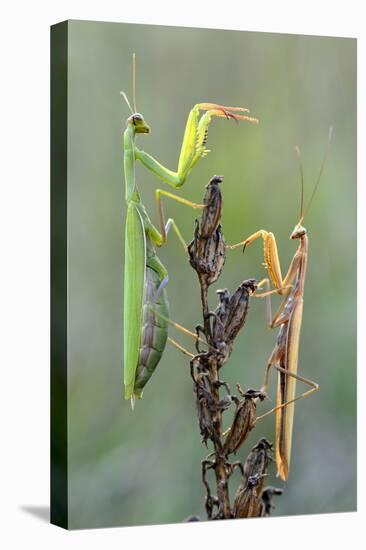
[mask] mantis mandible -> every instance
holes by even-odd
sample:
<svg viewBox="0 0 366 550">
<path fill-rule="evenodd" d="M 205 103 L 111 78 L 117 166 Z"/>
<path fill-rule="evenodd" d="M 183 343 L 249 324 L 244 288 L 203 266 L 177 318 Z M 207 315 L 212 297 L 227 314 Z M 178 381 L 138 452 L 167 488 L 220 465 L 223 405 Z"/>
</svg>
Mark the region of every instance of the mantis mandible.
<svg viewBox="0 0 366 550">
<path fill-rule="evenodd" d="M 285 482 L 288 478 L 291 455 L 292 438 L 295 401 L 307 397 L 319 389 L 318 384 L 297 374 L 299 349 L 302 321 L 304 289 L 308 255 L 308 241 L 307 230 L 302 225 L 305 215 L 303 211 L 304 187 L 303 172 L 299 148 L 295 147 L 299 158 L 301 178 L 301 199 L 300 218 L 289 238 L 300 241 L 289 267 L 286 275 L 283 279 L 275 236 L 271 233 L 262 229 L 256 232 L 240 243 L 230 246 L 234 248 L 241 245 L 245 248 L 258 238 L 262 237 L 264 246 L 264 263 L 273 285 L 284 298 L 274 317 L 272 317 L 270 302 L 268 304 L 268 322 L 270 328 L 280 328 L 275 346 L 268 360 L 264 381 L 261 391 L 266 392 L 268 387 L 269 372 L 273 366 L 278 372 L 277 406 L 261 416 L 257 417 L 257 421 L 276 411 L 276 459 L 278 475 Z M 306 212 L 308 211 L 320 181 L 323 170 L 332 133 L 332 126 L 329 130 L 328 144 L 318 178 L 314 187 Z M 295 398 L 297 380 L 309 385 L 310 389 Z M 257 286 L 267 286 L 267 291 L 255 296 L 268 298 L 273 293 L 269 289 L 269 278 L 262 280 Z"/>
<path fill-rule="evenodd" d="M 165 196 L 193 208 L 204 207 L 165 191 L 156 189 L 156 198 L 160 224 L 159 230 L 153 225 L 143 204 L 137 187 L 135 169 L 136 161 L 141 162 L 149 171 L 174 188 L 180 188 L 199 159 L 205 157 L 209 151 L 206 147 L 208 128 L 212 117 L 259 122 L 254 118 L 240 113 L 248 112 L 248 108 L 228 107 L 213 103 L 200 103 L 195 105 L 190 112 L 187 121 L 180 153 L 177 172 L 172 171 L 162 165 L 150 155 L 137 147 L 136 142 L 137 135 L 150 133 L 150 128 L 143 116 L 137 112 L 135 97 L 135 54 L 133 60 L 133 91 L 134 109 L 132 109 L 126 94 L 121 92 L 131 112 L 123 137 L 124 155 L 125 195 L 127 206 L 125 233 L 124 302 L 124 371 L 125 399 L 131 399 L 132 407 L 136 398 L 141 398 L 144 388 L 160 360 L 167 342 L 169 309 L 166 287 L 169 273 L 156 254 L 155 247 L 160 247 L 166 243 L 169 230 L 173 228 L 186 250 L 186 244 L 174 220 L 170 218 L 165 223 L 161 197 Z"/>
</svg>

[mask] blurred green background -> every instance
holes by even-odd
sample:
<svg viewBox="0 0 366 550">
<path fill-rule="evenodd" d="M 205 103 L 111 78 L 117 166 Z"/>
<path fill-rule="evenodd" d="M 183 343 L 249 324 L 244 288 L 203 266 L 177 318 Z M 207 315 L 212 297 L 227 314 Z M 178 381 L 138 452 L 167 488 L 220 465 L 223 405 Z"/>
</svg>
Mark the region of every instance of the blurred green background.
<svg viewBox="0 0 366 550">
<path fill-rule="evenodd" d="M 187 359 L 169 347 L 133 413 L 123 397 L 122 344 L 124 197 L 122 135 L 129 112 L 118 91 L 124 90 L 131 96 L 131 61 L 134 50 L 137 58 L 137 107 L 152 128 L 152 135 L 140 137 L 137 144 L 171 169 L 175 170 L 188 111 L 196 102 L 209 101 L 248 107 L 261 123 L 257 126 L 214 118 L 209 129 L 208 146 L 212 152 L 195 167 L 180 195 L 200 203 L 207 182 L 213 174 L 225 175 L 223 227 L 227 243 L 235 243 L 260 228 L 275 232 L 284 273 L 297 246 L 287 238 L 299 217 L 299 171 L 294 149 L 295 143 L 301 147 L 305 173 L 306 199 L 311 195 L 325 149 L 329 125 L 334 124 L 334 137 L 319 190 L 305 222 L 309 236 L 309 266 L 307 275 L 299 373 L 318 382 L 322 391 L 296 406 L 291 473 L 284 496 L 277 497 L 275 515 L 348 511 L 356 508 L 356 40 L 349 39 L 107 23 L 69 22 L 69 185 L 68 189 L 69 386 L 68 434 L 69 440 L 69 519 L 71 528 L 180 522 L 191 513 L 205 517 L 200 476 L 200 461 L 207 453 L 200 440 Z M 254 300 L 247 324 L 222 375 L 232 386 L 259 387 L 278 332 L 266 329 L 264 300 Z M 167 245 L 159 253 L 170 274 L 169 291 L 172 318 L 191 329 L 200 319 L 198 283 L 173 232 Z M 211 307 L 215 307 L 217 287 L 234 290 L 244 278 L 263 278 L 262 244 L 258 242 L 243 255 L 240 250 L 229 252 L 223 274 L 211 293 Z M 154 189 L 165 186 L 142 166 L 137 167 L 137 179 L 141 194 L 153 221 L 157 223 Z M 175 218 L 188 242 L 192 237 L 195 212 L 168 199 L 165 203 L 166 214 Z M 243 459 L 262 435 L 274 441 L 274 416 L 257 425 L 237 457 Z M 189 348 L 193 344 L 179 334 L 173 335 Z M 269 483 L 281 486 L 273 469 Z M 276 377 L 273 373 L 271 396 L 275 399 Z M 268 401 L 259 407 L 261 412 L 272 406 Z"/>
</svg>

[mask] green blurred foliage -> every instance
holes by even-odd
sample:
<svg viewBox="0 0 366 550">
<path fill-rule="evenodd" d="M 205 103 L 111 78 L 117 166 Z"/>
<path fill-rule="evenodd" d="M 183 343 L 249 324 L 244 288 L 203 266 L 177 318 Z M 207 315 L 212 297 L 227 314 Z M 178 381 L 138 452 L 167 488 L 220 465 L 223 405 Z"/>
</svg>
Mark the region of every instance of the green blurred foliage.
<svg viewBox="0 0 366 550">
<path fill-rule="evenodd" d="M 208 147 L 213 151 L 195 167 L 180 194 L 200 203 L 207 182 L 213 174 L 223 174 L 224 205 L 223 226 L 227 243 L 238 242 L 260 227 L 276 233 L 284 273 L 297 245 L 287 238 L 299 217 L 300 182 L 294 144 L 301 146 L 304 167 L 306 199 L 311 195 L 325 149 L 329 124 L 334 124 L 334 138 L 319 190 L 305 221 L 310 242 L 299 372 L 320 383 L 321 391 L 296 407 L 292 468 L 284 496 L 277 499 L 275 515 L 348 511 L 356 507 L 356 41 L 351 39 L 73 21 L 69 24 L 69 186 L 68 190 L 69 282 L 69 515 L 71 528 L 180 522 L 191 513 L 205 517 L 199 463 L 207 452 L 200 442 L 187 359 L 169 347 L 134 412 L 123 398 L 122 347 L 124 192 L 122 135 L 129 112 L 118 92 L 123 89 L 131 96 L 131 61 L 134 50 L 137 58 L 137 105 L 152 128 L 152 135 L 139 138 L 139 146 L 175 170 L 188 111 L 196 102 L 209 101 L 249 107 L 261 123 L 257 126 L 214 118 L 209 131 Z M 265 328 L 265 303 L 253 300 L 248 322 L 222 375 L 233 386 L 260 387 L 266 363 L 277 334 Z M 167 246 L 158 253 L 170 274 L 169 290 L 172 318 L 192 329 L 200 319 L 198 283 L 173 233 Z M 262 245 L 256 242 L 243 256 L 240 250 L 229 252 L 223 274 L 216 287 L 234 290 L 245 277 L 263 278 Z M 145 205 L 157 224 L 154 190 L 165 185 L 139 165 L 136 176 Z M 166 199 L 166 214 L 175 218 L 188 242 L 192 237 L 195 212 Z M 238 455 L 243 459 L 261 435 L 274 441 L 274 416 L 257 426 Z M 192 341 L 174 334 L 186 346 L 192 348 Z M 215 287 L 211 292 L 211 307 L 215 307 Z M 275 375 L 270 394 L 275 397 Z M 267 401 L 259 410 L 272 406 Z"/>
</svg>

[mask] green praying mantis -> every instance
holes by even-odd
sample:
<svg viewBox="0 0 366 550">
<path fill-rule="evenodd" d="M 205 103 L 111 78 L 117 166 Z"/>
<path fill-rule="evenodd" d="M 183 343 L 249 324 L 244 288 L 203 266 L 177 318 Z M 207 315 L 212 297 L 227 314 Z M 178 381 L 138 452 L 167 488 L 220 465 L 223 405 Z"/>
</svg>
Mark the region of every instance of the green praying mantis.
<svg viewBox="0 0 366 550">
<path fill-rule="evenodd" d="M 210 152 L 206 147 L 209 123 L 213 117 L 220 117 L 237 121 L 241 120 L 256 123 L 258 119 L 248 116 L 248 109 L 240 107 L 229 107 L 213 103 L 198 103 L 191 110 L 187 120 L 176 172 L 169 170 L 147 153 L 137 147 L 135 138 L 141 134 L 150 134 L 150 128 L 142 115 L 137 112 L 135 97 L 135 54 L 133 60 L 133 110 L 125 93 L 121 92 L 131 112 L 129 116 L 123 138 L 124 156 L 125 196 L 127 207 L 125 231 L 124 302 L 124 374 L 125 398 L 131 400 L 132 408 L 136 398 L 141 398 L 144 388 L 157 366 L 163 354 L 168 338 L 169 306 L 166 288 L 168 280 L 168 272 L 156 253 L 156 249 L 166 244 L 169 229 L 173 228 L 182 244 L 186 248 L 184 240 L 174 220 L 170 217 L 165 223 L 162 201 L 163 196 L 177 201 L 192 208 L 200 208 L 204 207 L 169 192 L 159 189 L 155 191 L 160 224 L 159 230 L 154 226 L 141 199 L 136 180 L 136 162 L 138 161 L 156 176 L 175 189 L 181 187 L 198 161 Z"/>
</svg>

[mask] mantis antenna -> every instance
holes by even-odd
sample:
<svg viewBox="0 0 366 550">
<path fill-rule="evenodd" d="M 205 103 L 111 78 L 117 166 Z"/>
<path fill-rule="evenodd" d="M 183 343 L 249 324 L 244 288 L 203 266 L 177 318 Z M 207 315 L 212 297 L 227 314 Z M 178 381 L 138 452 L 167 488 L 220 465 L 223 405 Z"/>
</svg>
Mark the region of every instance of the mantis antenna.
<svg viewBox="0 0 366 550">
<path fill-rule="evenodd" d="M 131 106 L 127 96 L 125 93 L 126 92 L 120 91 L 120 95 L 123 97 L 127 104 L 130 110 L 132 115 L 134 114 L 134 113 Z"/>
<path fill-rule="evenodd" d="M 120 91 L 121 96 L 123 97 L 128 106 L 130 110 L 132 115 L 137 112 L 136 101 L 136 58 L 135 53 L 133 53 L 132 72 L 132 92 L 133 104 L 134 110 L 133 110 L 129 101 L 127 95 L 124 91 Z"/>
<path fill-rule="evenodd" d="M 299 224 L 302 224 L 303 218 L 304 218 L 303 213 L 304 191 L 304 180 L 303 167 L 302 163 L 300 150 L 298 146 L 296 144 L 295 148 L 298 158 L 300 171 L 301 181 L 301 194 L 300 211 L 300 215 Z"/>
<path fill-rule="evenodd" d="M 309 210 L 316 192 L 319 185 L 320 181 L 328 154 L 333 132 L 333 126 L 330 126 L 329 128 L 327 145 L 325 151 L 322 163 L 317 180 L 304 215 L 303 217 L 305 217 L 305 215 Z"/>
<path fill-rule="evenodd" d="M 134 51 L 133 53 L 132 73 L 132 88 L 133 104 L 135 114 L 137 112 L 136 99 L 136 55 Z"/>
</svg>

